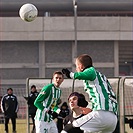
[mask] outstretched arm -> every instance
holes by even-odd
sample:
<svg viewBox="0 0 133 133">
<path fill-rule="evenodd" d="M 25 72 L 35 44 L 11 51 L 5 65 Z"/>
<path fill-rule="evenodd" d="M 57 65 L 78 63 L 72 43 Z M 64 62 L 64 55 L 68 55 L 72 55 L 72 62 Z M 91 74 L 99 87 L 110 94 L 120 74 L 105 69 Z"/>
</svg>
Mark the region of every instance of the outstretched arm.
<svg viewBox="0 0 133 133">
<path fill-rule="evenodd" d="M 74 72 L 76 73 L 71 72 L 66 68 L 62 69 L 63 74 L 67 75 L 66 76 L 66 77 L 74 79 L 85 80 L 89 80 L 93 81 L 96 77 L 96 72 L 94 68 L 95 67 L 89 67 L 91 68 L 86 68 L 84 71 L 80 72 Z"/>
</svg>

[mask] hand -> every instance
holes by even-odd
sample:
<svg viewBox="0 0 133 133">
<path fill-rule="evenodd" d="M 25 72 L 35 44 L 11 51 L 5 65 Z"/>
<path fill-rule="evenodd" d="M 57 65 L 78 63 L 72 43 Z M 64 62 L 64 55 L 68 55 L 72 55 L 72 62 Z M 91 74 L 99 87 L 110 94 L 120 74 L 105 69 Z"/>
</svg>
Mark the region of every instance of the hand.
<svg viewBox="0 0 133 133">
<path fill-rule="evenodd" d="M 65 69 L 62 69 L 62 73 L 66 75 L 67 78 L 72 78 L 70 76 L 70 72 L 67 68 L 63 68 Z"/>
<path fill-rule="evenodd" d="M 49 109 L 48 114 L 52 116 L 53 120 L 54 119 L 58 117 L 58 114 L 55 112 L 50 110 Z"/>
</svg>

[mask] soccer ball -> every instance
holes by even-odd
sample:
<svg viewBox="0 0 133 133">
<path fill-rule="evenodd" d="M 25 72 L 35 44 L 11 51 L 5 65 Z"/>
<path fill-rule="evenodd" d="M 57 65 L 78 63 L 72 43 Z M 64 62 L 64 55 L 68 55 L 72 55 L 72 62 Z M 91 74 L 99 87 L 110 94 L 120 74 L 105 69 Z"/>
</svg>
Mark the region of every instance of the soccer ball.
<svg viewBox="0 0 133 133">
<path fill-rule="evenodd" d="M 20 8 L 19 13 L 21 19 L 25 21 L 30 22 L 36 19 L 36 18 L 38 14 L 38 10 L 37 9 L 33 4 L 28 3 L 26 4 L 25 4 Z"/>
</svg>

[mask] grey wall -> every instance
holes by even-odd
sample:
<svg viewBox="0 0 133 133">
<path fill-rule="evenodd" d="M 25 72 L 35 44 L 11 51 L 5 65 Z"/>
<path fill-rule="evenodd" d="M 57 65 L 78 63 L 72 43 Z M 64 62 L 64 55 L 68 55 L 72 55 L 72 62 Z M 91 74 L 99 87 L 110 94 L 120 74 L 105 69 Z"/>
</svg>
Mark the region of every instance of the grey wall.
<svg viewBox="0 0 133 133">
<path fill-rule="evenodd" d="M 74 28 L 74 18 L 72 17 L 37 17 L 36 21 L 30 22 L 26 22 L 22 21 L 19 17 L 3 17 L 5 18 L 0 18 L 1 25 L 0 30 L 0 35 L 1 41 L 25 41 L 43 41 L 55 41 L 59 40 L 61 41 L 65 40 L 67 41 L 71 41 L 75 39 Z M 85 41 L 86 40 L 132 40 L 132 34 L 133 28 L 132 17 L 121 17 L 117 16 L 119 17 L 78 17 L 77 22 L 77 39 Z"/>
<path fill-rule="evenodd" d="M 0 65 L 1 81 L 2 85 L 7 86 L 14 84 L 23 85 L 25 86 L 26 78 L 31 77 L 36 77 L 51 78 L 53 71 L 57 70 L 61 70 L 64 66 L 71 70 L 75 70 L 73 63 L 75 48 L 75 41 L 74 17 L 39 17 L 34 21 L 29 23 L 23 21 L 18 17 L 5 17 L 0 19 L 2 23 L 0 30 Z M 119 17 L 78 17 L 77 22 L 77 55 L 81 54 L 86 53 L 92 56 L 94 62 L 94 66 L 99 70 L 109 77 L 115 76 L 119 76 L 119 48 L 123 41 L 130 43 L 132 40 L 132 17 L 123 17 L 117 16 Z"/>
</svg>

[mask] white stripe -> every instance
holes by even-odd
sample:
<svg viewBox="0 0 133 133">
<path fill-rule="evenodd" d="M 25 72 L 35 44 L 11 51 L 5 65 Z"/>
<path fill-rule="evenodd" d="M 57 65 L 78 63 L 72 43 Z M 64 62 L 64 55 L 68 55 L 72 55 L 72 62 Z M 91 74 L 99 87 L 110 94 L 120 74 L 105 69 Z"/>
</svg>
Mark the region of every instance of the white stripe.
<svg viewBox="0 0 133 133">
<path fill-rule="evenodd" d="M 102 94 L 102 89 L 100 85 L 99 84 L 98 78 L 96 77 L 95 81 L 94 79 L 96 86 L 97 84 L 97 91 L 99 95 L 100 96 L 96 98 L 99 100 L 99 107 L 97 108 L 101 109 L 105 109 L 105 100 L 102 99 L 105 99 L 103 93 Z M 100 106 L 101 106 L 101 107 L 100 108 Z"/>
<path fill-rule="evenodd" d="M 2 105 L 4 96 L 3 96 L 1 100 L 1 110 L 4 114 L 4 110 Z"/>
<path fill-rule="evenodd" d="M 73 80 L 74 78 L 74 73 L 72 72 L 70 72 L 70 76 Z"/>
</svg>

